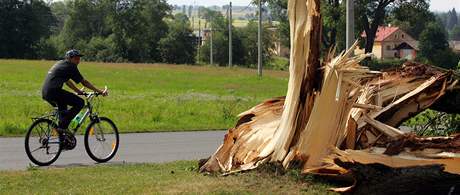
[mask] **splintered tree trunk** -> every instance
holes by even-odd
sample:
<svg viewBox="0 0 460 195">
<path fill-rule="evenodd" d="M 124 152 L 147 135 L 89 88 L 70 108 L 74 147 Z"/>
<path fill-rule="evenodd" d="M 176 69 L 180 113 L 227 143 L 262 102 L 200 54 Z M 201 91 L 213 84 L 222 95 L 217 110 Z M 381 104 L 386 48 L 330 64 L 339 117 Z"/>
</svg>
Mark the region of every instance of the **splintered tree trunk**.
<svg viewBox="0 0 460 195">
<path fill-rule="evenodd" d="M 286 169 L 292 164 L 301 165 L 304 173 L 344 174 L 351 171 L 348 163 L 361 163 L 364 167 L 371 166 L 369 170 L 359 168 L 359 172 L 372 173 L 372 163 L 396 169 L 386 176 L 400 178 L 401 182 L 411 184 L 411 177 L 423 177 L 429 183 L 434 178 L 445 178 L 456 182 L 458 178 L 448 174 L 460 174 L 460 137 L 428 138 L 421 138 L 405 133 L 396 128 L 405 120 L 437 103 L 449 91 L 458 90 L 457 81 L 452 72 L 437 69 L 427 65 L 407 62 L 401 67 L 381 73 L 372 71 L 358 63 L 370 55 L 353 55 L 355 46 L 335 57 L 335 49 L 331 50 L 320 65 L 319 59 L 321 31 L 320 0 L 289 0 L 288 8 L 291 32 L 290 78 L 286 97 L 273 98 L 262 103 L 239 115 L 240 119 L 234 128 L 229 129 L 220 147 L 199 169 L 203 172 L 220 172 L 227 174 L 239 171 L 253 169 L 266 162 L 281 162 Z M 382 190 L 388 185 L 394 184 L 383 179 Z M 426 175 L 431 172 L 438 175 L 431 177 Z M 419 166 L 433 166 L 426 169 Z M 432 165 L 442 165 L 442 169 Z M 367 193 L 367 188 L 359 192 Z M 355 179 L 360 177 L 359 173 L 355 175 Z M 337 164 L 337 159 L 344 163 Z M 441 187 L 447 189 L 449 185 Z"/>
<path fill-rule="evenodd" d="M 200 169 L 202 171 L 221 171 L 227 173 L 234 171 L 246 170 L 254 168 L 260 164 L 270 160 L 275 161 L 283 161 L 292 144 L 293 137 L 299 138 L 295 134 L 300 132 L 307 123 L 314 102 L 315 92 L 319 88 L 322 80 L 320 72 L 320 47 L 321 29 L 320 0 L 289 0 L 288 9 L 291 31 L 291 43 L 290 76 L 286 99 L 278 99 L 269 100 L 239 115 L 241 118 L 236 127 L 229 130 L 229 133 L 225 136 L 223 144 Z"/>
<path fill-rule="evenodd" d="M 293 137 L 297 132 L 304 128 L 309 117 L 313 106 L 314 97 L 313 92 L 318 89 L 321 81 L 320 73 L 318 74 L 320 66 L 320 51 L 321 29 L 320 0 L 289 0 L 288 5 L 289 18 L 290 22 L 291 42 L 290 71 L 288 90 L 285 101 L 283 115 L 282 113 L 280 124 L 274 136 L 275 141 L 274 150 L 271 161 L 283 161 L 283 160 L 290 148 Z"/>
</svg>

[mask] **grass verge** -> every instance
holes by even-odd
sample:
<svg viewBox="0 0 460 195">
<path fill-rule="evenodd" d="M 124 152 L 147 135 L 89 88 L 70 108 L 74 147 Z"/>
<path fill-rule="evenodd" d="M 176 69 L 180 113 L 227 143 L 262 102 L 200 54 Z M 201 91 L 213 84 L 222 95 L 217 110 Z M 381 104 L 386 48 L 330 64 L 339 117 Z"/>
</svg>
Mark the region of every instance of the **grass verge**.
<svg viewBox="0 0 460 195">
<path fill-rule="evenodd" d="M 27 171 L 16 171 L 0 172 L 0 194 L 46 194 L 53 193 L 76 194 L 150 194 L 154 193 L 167 194 L 175 193 L 226 194 L 333 194 L 327 191 L 332 185 L 308 176 L 300 176 L 296 173 L 289 173 L 282 175 L 277 175 L 273 172 L 267 171 L 253 171 L 225 176 L 204 175 L 197 172 L 197 161 L 178 161 L 173 163 L 157 164 L 115 165 L 106 165 L 86 167 L 59 168 L 49 169 L 31 169 Z"/>
</svg>

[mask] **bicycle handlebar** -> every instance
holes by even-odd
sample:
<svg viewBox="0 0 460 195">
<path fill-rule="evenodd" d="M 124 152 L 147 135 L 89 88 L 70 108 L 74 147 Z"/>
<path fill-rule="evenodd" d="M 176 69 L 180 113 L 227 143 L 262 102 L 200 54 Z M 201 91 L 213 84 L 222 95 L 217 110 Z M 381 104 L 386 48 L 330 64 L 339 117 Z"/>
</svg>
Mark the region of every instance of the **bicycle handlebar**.
<svg viewBox="0 0 460 195">
<path fill-rule="evenodd" d="M 92 96 L 96 96 L 96 97 L 103 94 L 103 93 L 107 92 L 108 89 L 106 85 L 102 93 L 98 92 L 88 92 L 84 91 L 84 87 L 81 89 L 82 93 L 77 95 L 82 95 L 88 98 Z"/>
</svg>

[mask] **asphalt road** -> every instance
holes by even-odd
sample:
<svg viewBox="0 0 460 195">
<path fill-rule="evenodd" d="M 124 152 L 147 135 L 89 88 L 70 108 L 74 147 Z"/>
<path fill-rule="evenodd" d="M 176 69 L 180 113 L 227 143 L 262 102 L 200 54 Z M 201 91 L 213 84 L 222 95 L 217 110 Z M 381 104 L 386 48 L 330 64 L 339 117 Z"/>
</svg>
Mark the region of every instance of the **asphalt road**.
<svg viewBox="0 0 460 195">
<path fill-rule="evenodd" d="M 120 134 L 120 147 L 116 155 L 109 163 L 115 164 L 124 163 L 152 163 L 167 162 L 179 160 L 196 160 L 208 157 L 214 153 L 217 148 L 222 142 L 226 131 L 197 131 L 193 132 L 176 132 L 152 133 Z M 23 170 L 32 165 L 24 150 L 24 138 L 0 138 L 0 170 Z M 77 136 L 77 147 L 73 150 L 61 153 L 60 158 L 50 167 L 86 166 L 96 164 L 85 152 L 83 141 L 83 136 Z"/>
</svg>

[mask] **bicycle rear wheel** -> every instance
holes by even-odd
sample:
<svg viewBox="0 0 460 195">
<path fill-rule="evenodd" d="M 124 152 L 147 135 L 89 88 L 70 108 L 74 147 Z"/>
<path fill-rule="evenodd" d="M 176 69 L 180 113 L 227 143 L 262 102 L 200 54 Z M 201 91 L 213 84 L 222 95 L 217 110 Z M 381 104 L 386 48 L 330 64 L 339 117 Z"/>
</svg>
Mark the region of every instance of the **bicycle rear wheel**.
<svg viewBox="0 0 460 195">
<path fill-rule="evenodd" d="M 109 119 L 105 117 L 101 117 L 97 120 L 91 121 L 86 130 L 84 139 L 86 151 L 91 158 L 97 162 L 101 163 L 106 162 L 113 158 L 118 150 L 119 144 L 119 135 L 118 130 L 115 124 Z"/>
<path fill-rule="evenodd" d="M 34 164 L 41 166 L 47 166 L 51 164 L 56 161 L 60 154 L 62 149 L 60 143 L 59 134 L 57 130 L 57 125 L 48 119 L 39 119 L 32 124 L 29 129 L 26 135 L 25 140 L 25 150 L 28 157 Z"/>
</svg>

